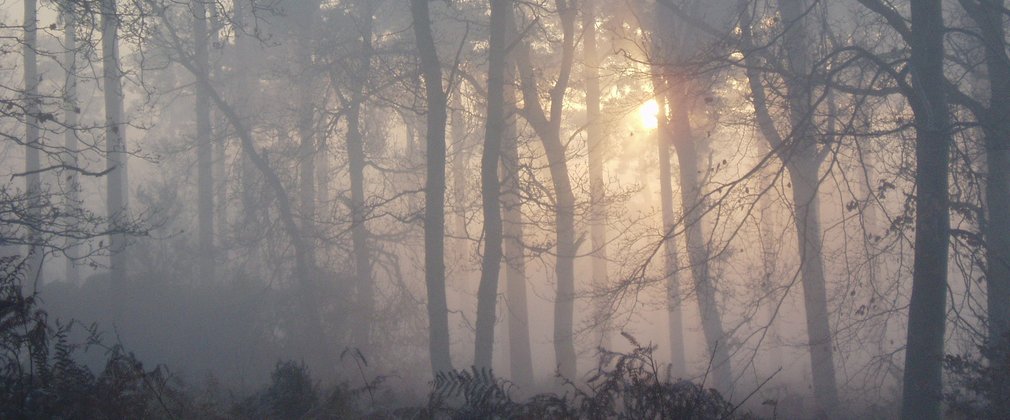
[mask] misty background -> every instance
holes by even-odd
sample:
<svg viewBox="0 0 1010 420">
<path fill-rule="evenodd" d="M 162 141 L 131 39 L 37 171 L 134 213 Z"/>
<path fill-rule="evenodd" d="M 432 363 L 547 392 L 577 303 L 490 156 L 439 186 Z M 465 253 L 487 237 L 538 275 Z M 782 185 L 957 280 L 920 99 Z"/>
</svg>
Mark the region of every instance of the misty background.
<svg viewBox="0 0 1010 420">
<path fill-rule="evenodd" d="M 0 251 L 10 335 L 5 335 L 9 374 L 63 349 L 91 372 L 108 371 L 109 352 L 125 352 L 148 368 L 163 367 L 178 395 L 216 395 L 220 402 L 276 385 L 283 367 L 312 375 L 299 396 L 336 386 L 362 402 L 352 417 L 426 402 L 440 372 L 490 371 L 510 382 L 515 398 L 592 388 L 617 354 L 642 355 L 656 384 L 692 383 L 717 393 L 736 410 L 770 418 L 934 418 L 966 412 L 997 418 L 1010 316 L 1010 71 L 1003 0 L 850 0 L 531 0 L 191 0 L 0 1 Z M 342 416 L 316 408 L 295 416 Z M 233 408 L 226 417 L 258 414 Z"/>
</svg>

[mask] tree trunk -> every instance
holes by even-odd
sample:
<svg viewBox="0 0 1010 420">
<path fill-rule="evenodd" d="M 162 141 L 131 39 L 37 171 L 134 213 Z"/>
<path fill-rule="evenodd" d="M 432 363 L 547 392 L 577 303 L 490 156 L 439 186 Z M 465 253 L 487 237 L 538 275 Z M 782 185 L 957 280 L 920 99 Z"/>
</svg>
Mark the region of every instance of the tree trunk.
<svg viewBox="0 0 1010 420">
<path fill-rule="evenodd" d="M 940 0 L 919 0 L 911 2 L 910 65 L 913 87 L 916 93 L 912 99 L 916 133 L 916 207 L 913 275 L 909 314 L 903 385 L 902 418 L 909 420 L 941 419 L 943 391 L 942 382 L 946 312 L 947 277 L 949 249 L 949 200 L 948 193 L 949 155 L 951 139 L 946 94 L 940 87 L 945 85 L 943 70 L 943 30 L 942 6 Z"/>
<path fill-rule="evenodd" d="M 726 336 L 723 328 L 714 285 L 709 270 L 711 257 L 703 229 L 705 211 L 699 174 L 697 146 L 690 125 L 687 106 L 687 98 L 683 95 L 670 96 L 668 100 L 671 109 L 670 130 L 678 157 L 683 217 L 682 221 L 684 225 L 689 260 L 700 312 L 702 327 L 710 357 L 710 370 L 713 386 L 725 395 L 730 395 L 733 382 L 731 365 Z"/>
<path fill-rule="evenodd" d="M 443 90 L 440 64 L 433 38 L 427 0 L 410 0 L 416 41 L 421 60 L 421 71 L 424 79 L 427 108 L 427 139 L 426 143 L 427 173 L 425 192 L 425 217 L 424 221 L 425 241 L 425 275 L 428 298 L 429 332 L 432 369 L 436 373 L 452 369 L 449 345 L 448 312 L 446 300 L 444 254 L 444 201 L 446 185 L 445 178 L 445 136 L 447 105 L 446 94 Z"/>
<path fill-rule="evenodd" d="M 213 166 L 212 176 L 215 181 L 214 186 L 215 195 L 219 198 L 215 202 L 214 210 L 216 231 L 215 240 L 219 246 L 215 251 L 215 259 L 222 261 L 230 261 L 227 249 L 222 249 L 222 240 L 228 229 L 228 182 L 227 139 L 226 130 L 221 129 L 223 125 L 220 120 L 220 115 L 210 108 L 211 124 L 210 130 L 213 149 Z M 222 26 L 222 17 L 216 3 L 209 3 L 208 22 L 209 27 L 208 40 L 210 46 L 220 45 L 221 41 L 220 33 Z M 210 80 L 214 82 L 221 80 L 221 65 L 209 62 L 208 73 Z"/>
<path fill-rule="evenodd" d="M 574 346 L 574 306 L 575 296 L 574 273 L 574 258 L 577 251 L 574 220 L 575 198 L 570 182 L 564 149 L 558 132 L 548 137 L 540 137 L 546 149 L 550 149 L 547 154 L 550 165 L 552 179 L 557 197 L 556 208 L 557 234 L 557 261 L 556 266 L 557 292 L 554 315 L 555 319 L 554 336 L 556 358 L 561 375 L 570 379 L 576 379 L 576 354 Z"/>
<path fill-rule="evenodd" d="M 833 346 L 829 320 L 827 296 L 822 258 L 823 251 L 820 222 L 818 190 L 820 180 L 818 174 L 819 160 L 816 156 L 804 155 L 794 156 L 788 166 L 792 188 L 793 209 L 800 259 L 800 273 L 803 286 L 809 349 L 813 381 L 814 393 L 820 410 L 830 415 L 837 409 L 838 399 L 833 360 Z"/>
<path fill-rule="evenodd" d="M 355 345 L 360 349 L 366 350 L 370 348 L 372 323 L 374 308 L 374 288 L 372 275 L 371 260 L 368 249 L 368 240 L 369 234 L 366 222 L 367 211 L 364 188 L 365 178 L 364 171 L 366 160 L 363 137 L 360 125 L 361 111 L 364 101 L 364 87 L 367 82 L 372 57 L 373 1 L 356 2 L 357 7 L 363 9 L 358 12 L 357 18 L 362 39 L 360 60 L 356 68 L 352 96 L 347 115 L 347 126 L 346 147 L 348 155 L 348 168 L 350 181 L 351 231 L 355 273 L 358 309 L 358 317 L 353 333 Z"/>
<path fill-rule="evenodd" d="M 504 91 L 506 56 L 507 14 L 512 13 L 511 0 L 491 0 L 491 5 L 487 91 L 487 110 L 485 130 L 485 141 L 482 156 L 481 177 L 483 214 L 484 218 L 484 250 L 482 260 L 482 270 L 478 293 L 478 302 L 476 326 L 475 359 L 474 365 L 478 368 L 491 368 L 494 338 L 494 331 L 499 274 L 502 255 L 502 222 L 498 168 L 501 157 L 501 146 L 506 124 Z"/>
<path fill-rule="evenodd" d="M 534 382 L 530 339 L 523 226 L 520 181 L 520 165 L 516 111 L 517 94 L 515 86 L 516 69 L 514 60 L 509 53 L 506 63 L 504 94 L 506 121 L 504 136 L 502 140 L 502 160 L 501 167 L 504 244 L 503 248 L 506 265 L 506 304 L 508 313 L 509 349 L 511 379 L 520 385 L 531 386 Z M 513 11 L 505 14 L 508 39 L 513 39 L 518 35 L 514 32 Z"/>
<path fill-rule="evenodd" d="M 65 133 L 64 132 L 65 164 L 74 168 L 79 168 L 79 159 L 78 152 L 79 146 L 77 130 L 79 112 L 77 94 L 77 14 L 73 7 L 75 3 L 67 1 L 60 4 L 64 23 L 64 56 L 65 82 L 63 94 L 63 102 Z M 68 171 L 66 201 L 68 208 L 77 209 L 81 208 L 79 172 L 75 170 Z M 70 241 L 66 253 L 67 258 L 66 275 L 68 283 L 75 284 L 81 284 L 80 272 L 75 261 L 80 257 L 76 242 Z"/>
<path fill-rule="evenodd" d="M 604 172 L 603 168 L 605 159 L 604 155 L 607 149 L 600 109 L 600 78 L 599 74 L 600 58 L 597 50 L 596 33 L 596 18 L 594 0 L 584 0 L 583 5 L 583 36 L 584 76 L 586 87 L 587 129 L 587 147 L 590 190 L 590 213 L 589 217 L 592 252 L 592 282 L 595 289 L 600 290 L 608 286 L 607 251 L 607 208 L 605 200 Z M 595 316 L 600 318 L 597 344 L 609 346 L 608 331 L 608 324 L 604 319 L 610 312 L 605 299 L 601 298 L 594 304 Z"/>
<path fill-rule="evenodd" d="M 122 316 L 123 301 L 128 257 L 124 228 L 129 218 L 128 203 L 128 156 L 126 152 L 126 126 L 123 113 L 123 95 L 119 65 L 118 36 L 118 28 L 119 20 L 116 8 L 116 0 L 101 0 L 103 81 L 104 89 L 106 136 L 107 196 L 107 215 L 109 219 L 111 233 L 109 240 L 111 291 L 115 319 Z"/>
<path fill-rule="evenodd" d="M 554 311 L 554 345 L 558 372 L 565 378 L 574 379 L 577 372 L 577 363 L 574 345 L 574 302 L 575 298 L 574 259 L 577 250 L 574 215 L 575 199 L 568 170 L 566 149 L 561 140 L 561 120 L 564 98 L 574 61 L 575 9 L 565 0 L 556 0 L 556 4 L 563 32 L 561 65 L 558 77 L 550 91 L 550 108 L 548 117 L 540 103 L 538 88 L 531 61 L 529 47 L 526 42 L 519 42 L 517 58 L 524 102 L 522 112 L 541 140 L 548 162 L 555 194 L 556 246 L 556 260 L 555 269 L 557 288 Z"/>
<path fill-rule="evenodd" d="M 39 222 L 42 211 L 42 189 L 40 169 L 40 149 L 43 145 L 39 127 L 40 101 L 38 90 L 39 78 L 37 67 L 36 51 L 37 47 L 37 0 L 24 0 L 24 42 L 23 47 L 25 118 L 25 138 L 26 150 L 25 170 L 28 174 L 26 178 L 26 193 L 28 200 L 29 212 L 35 220 Z M 38 226 L 29 226 L 29 245 L 27 264 L 29 278 L 33 284 L 41 284 L 42 256 L 42 247 L 38 246 L 39 236 L 35 230 Z"/>
<path fill-rule="evenodd" d="M 282 181 L 264 156 L 256 148 L 251 132 L 234 108 L 224 100 L 206 77 L 201 77 L 192 63 L 180 62 L 197 78 L 197 82 L 235 130 L 240 139 L 243 153 L 247 156 L 250 162 L 262 175 L 269 189 L 275 196 L 282 228 L 289 238 L 294 252 L 294 277 L 298 284 L 297 291 L 303 313 L 302 330 L 297 332 L 296 347 L 300 352 L 299 356 L 310 361 L 310 365 L 323 370 L 327 365 L 331 347 L 320 317 L 319 291 L 314 278 L 309 271 L 306 257 L 311 251 L 307 245 L 296 221 L 296 215 Z"/>
<path fill-rule="evenodd" d="M 466 146 L 467 136 L 461 89 L 456 89 L 453 98 L 453 105 L 450 118 L 452 141 L 452 160 L 453 194 L 454 203 L 453 208 L 455 226 L 453 234 L 458 237 L 456 250 L 461 258 L 465 258 L 467 240 L 466 239 L 466 205 L 467 171 L 466 164 L 468 159 Z"/>
<path fill-rule="evenodd" d="M 296 83 L 299 92 L 297 118 L 297 128 L 300 141 L 299 150 L 299 201 L 301 224 L 301 230 L 305 237 L 309 253 L 306 256 L 307 270 L 314 275 L 316 271 L 316 240 L 315 236 L 316 200 L 316 155 L 317 151 L 314 124 L 315 107 L 312 101 L 314 76 L 312 68 L 312 53 L 310 40 L 313 33 L 313 20 L 319 11 L 319 3 L 315 1 L 306 1 L 299 6 L 297 19 L 298 27 L 296 31 L 298 64 L 300 74 Z"/>
<path fill-rule="evenodd" d="M 987 256 L 987 276 L 988 333 L 990 344 L 994 346 L 1006 342 L 1008 332 L 1010 332 L 1010 210 L 1010 147 L 1004 144 L 997 148 L 988 148 L 987 153 L 988 174 L 986 180 L 986 197 L 988 216 L 985 226 L 985 232 Z M 1005 133 L 1000 142 L 1005 143 Z"/>
<path fill-rule="evenodd" d="M 1010 122 L 1007 118 L 1010 113 L 1010 59 L 1007 55 L 1004 46 L 1005 32 L 1002 19 L 1004 0 L 986 0 L 976 1 L 962 0 L 961 4 L 979 27 L 986 58 L 986 73 L 988 77 L 990 101 L 987 115 L 980 116 L 984 132 L 987 156 L 986 201 L 987 217 L 984 226 L 984 233 L 987 257 L 987 287 L 988 337 L 991 345 L 1004 344 L 1010 329 Z"/>
<path fill-rule="evenodd" d="M 670 151 L 672 140 L 669 136 L 668 120 L 664 110 L 657 117 L 658 121 L 656 136 L 658 150 L 660 185 L 660 196 L 663 225 L 664 269 L 663 273 L 667 280 L 667 307 L 672 373 L 674 377 L 682 377 L 687 374 L 683 329 L 682 303 L 678 269 L 678 257 L 675 231 L 676 227 L 673 206 L 672 177 Z M 654 92 L 661 92 L 663 84 L 659 77 L 653 76 Z M 658 93 L 655 97 L 660 110 L 666 109 L 664 95 Z"/>
<path fill-rule="evenodd" d="M 242 212 L 242 223 L 246 226 L 259 226 L 258 213 L 259 204 L 256 199 L 256 188 L 255 175 L 257 171 L 248 154 L 240 153 L 239 175 L 240 181 L 240 197 Z M 252 59 L 252 52 L 245 32 L 245 19 L 248 5 L 241 2 L 235 2 L 232 21 L 234 26 L 233 31 L 235 35 L 235 55 L 236 59 L 232 66 L 237 69 Z M 237 90 L 241 92 L 254 86 L 249 79 L 249 71 L 235 70 Z M 236 112 L 244 114 L 241 99 L 236 104 Z"/>
<path fill-rule="evenodd" d="M 780 12 L 787 28 L 783 36 L 788 67 L 791 72 L 785 80 L 788 91 L 789 116 L 792 129 L 793 143 L 789 149 L 778 148 L 782 159 L 788 167 L 793 186 L 793 205 L 800 257 L 800 270 L 802 278 L 812 376 L 815 396 L 819 410 L 830 416 L 837 409 L 838 399 L 833 361 L 832 338 L 829 321 L 823 263 L 818 191 L 819 183 L 818 172 L 821 161 L 814 136 L 813 107 L 811 103 L 809 34 L 806 29 L 805 16 L 809 11 L 805 0 L 779 0 Z"/>
<path fill-rule="evenodd" d="M 196 136 L 198 199 L 198 270 L 202 283 L 214 281 L 215 266 L 213 241 L 214 235 L 214 200 L 213 161 L 211 135 L 210 108 L 207 93 L 197 85 L 195 90 Z M 194 14 L 193 25 L 193 32 L 195 52 L 194 56 L 195 66 L 200 73 L 200 77 L 209 79 L 209 64 L 207 14 L 205 0 L 192 0 L 191 5 Z"/>
</svg>

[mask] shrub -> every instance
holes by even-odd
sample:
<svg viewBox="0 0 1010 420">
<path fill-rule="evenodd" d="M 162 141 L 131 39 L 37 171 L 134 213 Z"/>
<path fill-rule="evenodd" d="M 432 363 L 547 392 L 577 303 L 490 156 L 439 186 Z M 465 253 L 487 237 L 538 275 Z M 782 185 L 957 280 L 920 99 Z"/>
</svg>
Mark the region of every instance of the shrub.
<svg viewBox="0 0 1010 420">
<path fill-rule="evenodd" d="M 979 355 L 948 355 L 945 359 L 945 368 L 951 376 L 954 387 L 945 395 L 950 411 L 971 418 L 1006 419 L 1010 417 L 1010 381 L 1010 334 L 995 344 L 981 345 Z"/>
<path fill-rule="evenodd" d="M 568 392 L 562 395 L 547 393 L 537 395 L 523 402 L 515 402 L 511 396 L 512 383 L 495 377 L 491 371 L 474 369 L 441 373 L 436 379 L 428 407 L 422 411 L 420 417 L 444 417 L 457 419 L 484 418 L 632 419 L 651 418 L 702 419 L 723 419 L 746 418 L 750 415 L 736 413 L 737 407 L 724 400 L 716 390 L 704 388 L 688 381 L 671 379 L 669 375 L 664 375 L 653 357 L 654 347 L 641 346 L 633 337 L 625 336 L 635 347 L 629 354 L 602 350 L 597 370 L 586 383 L 587 389 L 583 389 L 571 382 L 567 382 Z"/>
<path fill-rule="evenodd" d="M 86 329 L 87 335 L 84 345 L 71 344 L 69 337 L 75 324 L 50 323 L 46 312 L 38 307 L 37 294 L 24 294 L 21 280 L 25 262 L 16 257 L 0 258 L 0 363 L 0 418 L 63 418 L 67 419 L 140 418 L 175 417 L 169 406 L 178 406 L 177 400 L 169 397 L 178 393 L 169 385 L 168 376 L 162 366 L 148 372 L 135 357 L 118 346 L 108 348 L 108 360 L 103 371 L 97 376 L 74 359 L 75 353 L 82 347 L 101 344 L 94 325 Z"/>
</svg>

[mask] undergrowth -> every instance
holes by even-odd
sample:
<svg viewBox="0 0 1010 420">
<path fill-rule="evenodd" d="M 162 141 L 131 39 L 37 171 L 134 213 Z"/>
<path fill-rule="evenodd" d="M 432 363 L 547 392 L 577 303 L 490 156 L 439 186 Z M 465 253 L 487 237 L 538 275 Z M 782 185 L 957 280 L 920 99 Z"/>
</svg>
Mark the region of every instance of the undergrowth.
<svg viewBox="0 0 1010 420">
<path fill-rule="evenodd" d="M 360 352 L 347 349 L 340 358 L 351 356 L 359 370 L 348 375 L 364 382 L 359 388 L 346 383 L 322 389 L 302 362 L 278 361 L 270 378 L 270 384 L 245 398 L 220 392 L 221 386 L 211 376 L 203 388 L 187 386 L 164 366 L 148 369 L 121 345 L 105 346 L 96 326 L 50 321 L 47 312 L 40 308 L 37 293 L 26 293 L 22 285 L 24 264 L 19 258 L 4 258 L 0 260 L 0 419 L 54 418 L 67 419 L 336 419 L 345 418 L 482 419 L 732 419 L 749 418 L 714 391 L 687 381 L 675 380 L 653 360 L 653 346 L 642 346 L 630 336 L 626 336 L 635 348 L 627 353 L 601 350 L 597 370 L 584 384 L 566 381 L 561 393 L 542 393 L 519 401 L 513 396 L 517 386 L 487 370 L 473 368 L 440 373 L 433 382 L 426 404 L 408 403 L 383 384 L 383 376 L 366 382 L 362 367 L 368 363 Z M 77 360 L 82 352 L 91 349 L 105 350 L 105 367 L 96 374 Z"/>
</svg>

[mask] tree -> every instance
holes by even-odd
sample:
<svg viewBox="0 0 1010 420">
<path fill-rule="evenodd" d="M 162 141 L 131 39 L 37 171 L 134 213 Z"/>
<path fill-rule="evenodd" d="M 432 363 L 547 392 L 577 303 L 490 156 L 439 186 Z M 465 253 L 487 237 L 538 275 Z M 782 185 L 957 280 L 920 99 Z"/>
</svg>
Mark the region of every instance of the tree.
<svg viewBox="0 0 1010 420">
<path fill-rule="evenodd" d="M 202 281 L 212 281 L 214 277 L 214 183 L 212 169 L 213 161 L 211 135 L 210 104 L 206 91 L 197 88 L 195 93 L 197 173 L 198 193 L 198 225 L 199 273 Z M 207 12 L 204 0 L 192 0 L 191 5 L 193 16 L 194 64 L 201 78 L 210 78 L 208 43 Z"/>
<path fill-rule="evenodd" d="M 77 98 L 77 15 L 74 2 L 68 0 L 60 3 L 60 11 L 64 24 L 64 57 L 65 81 L 63 93 L 64 129 L 65 165 L 74 168 L 79 168 L 78 155 L 79 147 L 77 125 L 80 111 Z M 69 173 L 66 197 L 67 208 L 75 209 L 80 207 L 80 176 L 78 171 L 73 170 Z M 72 283 L 80 283 L 81 278 L 77 265 L 79 254 L 75 243 L 70 243 L 66 251 L 67 255 L 66 273 L 68 281 Z"/>
<path fill-rule="evenodd" d="M 987 173 L 985 190 L 986 218 L 983 229 L 983 235 L 985 239 L 988 323 L 988 339 L 993 346 L 1001 343 L 1010 329 L 1010 256 L 1010 181 L 1010 121 L 1005 116 L 1010 114 L 1010 60 L 1004 47 L 1005 31 L 1003 24 L 1004 0 L 960 0 L 960 4 L 977 28 L 978 40 L 984 52 L 985 72 L 988 84 L 988 105 L 976 100 L 954 88 L 952 101 L 967 104 L 981 124 L 985 144 Z"/>
<path fill-rule="evenodd" d="M 37 2 L 33 0 L 25 0 L 24 5 L 24 41 L 23 45 L 25 116 L 25 150 L 26 194 L 32 205 L 33 216 L 37 218 L 41 210 L 42 186 L 40 170 L 40 149 L 43 145 L 43 140 L 40 133 L 40 99 L 38 91 L 39 77 L 37 69 L 36 51 L 38 47 L 37 42 Z M 30 278 L 37 282 L 42 278 L 42 249 L 33 245 L 28 250 L 28 266 Z M 34 231 L 35 227 L 29 227 L 33 230 L 30 234 L 32 243 L 36 241 L 38 236 Z"/>
<path fill-rule="evenodd" d="M 607 149 L 600 104 L 600 57 L 597 46 L 596 7 L 593 0 L 585 0 L 582 5 L 583 68 L 586 93 L 586 137 L 590 179 L 590 212 L 589 217 L 592 252 L 592 281 L 595 288 L 605 288 L 608 282 L 607 251 L 607 211 L 603 168 L 605 160 L 604 154 Z M 599 341 L 603 344 L 607 343 L 607 326 L 605 322 L 599 330 Z M 596 303 L 596 310 L 604 313 L 606 309 L 601 301 Z"/>
<path fill-rule="evenodd" d="M 345 141 L 348 158 L 348 168 L 351 185 L 351 195 L 350 199 L 352 247 L 353 248 L 357 298 L 360 305 L 360 319 L 355 332 L 356 345 L 367 349 L 370 343 L 371 323 L 375 303 L 372 267 L 372 263 L 368 248 L 369 234 L 366 222 L 367 211 L 364 191 L 366 157 L 364 149 L 364 139 L 361 127 L 361 112 L 365 98 L 365 87 L 368 75 L 371 70 L 373 28 L 374 2 L 365 0 L 351 4 L 356 10 L 355 22 L 361 39 L 359 60 L 354 68 L 353 83 L 350 102 L 347 106 L 347 133 Z"/>
<path fill-rule="evenodd" d="M 557 78 L 549 91 L 549 110 L 547 114 L 541 103 L 537 80 L 533 68 L 529 40 L 520 40 L 517 44 L 517 64 L 519 71 L 523 101 L 521 113 L 540 139 L 547 156 L 555 197 L 556 249 L 555 273 L 557 284 L 554 312 L 554 342 L 556 362 L 560 374 L 567 378 L 574 378 L 577 373 L 574 340 L 574 306 L 575 296 L 574 259 L 578 247 L 575 230 L 575 198 L 568 169 L 568 159 L 565 145 L 561 139 L 561 127 L 565 96 L 574 62 L 575 27 L 576 9 L 566 0 L 556 0 L 554 4 L 560 20 L 562 30 L 561 51 L 561 61 Z"/>
<path fill-rule="evenodd" d="M 512 49 L 507 51 L 504 76 L 505 125 L 502 143 L 501 169 L 503 226 L 503 256 L 506 264 L 505 275 L 506 288 L 505 299 L 508 316 L 508 325 L 510 368 L 511 378 L 519 384 L 532 385 L 534 380 L 533 373 L 528 306 L 526 263 L 520 178 L 520 161 L 517 122 L 516 102 L 517 98 L 516 79 L 516 67 Z M 517 39 L 517 35 L 514 31 L 514 10 L 505 15 L 507 36 L 509 40 Z"/>
<path fill-rule="evenodd" d="M 951 139 L 947 102 L 943 69 L 943 32 L 936 28 L 944 28 L 941 0 L 918 0 L 911 3 L 911 25 L 909 34 L 910 62 L 913 91 L 917 93 L 910 98 L 915 119 L 916 141 L 916 185 L 915 252 L 903 384 L 902 417 L 906 419 L 941 419 L 943 342 L 946 322 L 946 308 L 949 226 L 949 204 L 948 191 L 949 155 Z"/>
<path fill-rule="evenodd" d="M 411 8 L 417 45 L 421 61 L 421 72 L 424 79 L 427 109 L 427 134 L 426 138 L 427 174 L 425 189 L 425 217 L 424 221 L 425 241 L 425 281 L 428 293 L 429 343 L 432 368 L 435 374 L 452 369 L 449 348 L 448 313 L 445 294 L 444 235 L 445 166 L 447 103 L 446 93 L 443 89 L 441 69 L 433 36 L 427 0 L 411 0 Z"/>
<path fill-rule="evenodd" d="M 821 180 L 819 173 L 821 163 L 830 149 L 828 145 L 819 147 L 814 124 L 814 107 L 812 100 L 810 36 L 807 32 L 806 16 L 811 11 L 804 0 L 784 0 L 779 2 L 779 13 L 783 19 L 783 40 L 785 55 L 783 67 L 787 70 L 782 76 L 787 89 L 785 97 L 789 125 L 784 134 L 774 125 L 757 56 L 771 63 L 774 59 L 755 46 L 751 38 L 751 19 L 747 10 L 743 10 L 743 27 L 741 33 L 745 51 L 746 71 L 759 127 L 763 138 L 788 169 L 792 186 L 792 202 L 800 261 L 800 274 L 803 287 L 808 339 L 815 394 L 819 408 L 827 413 L 833 412 L 839 403 L 834 369 L 831 328 L 829 323 L 827 295 L 822 255 L 823 250 L 818 191 Z"/>
<path fill-rule="evenodd" d="M 484 248 L 478 298 L 475 352 L 475 367 L 491 369 L 499 275 L 502 256 L 502 225 L 500 183 L 498 176 L 499 163 L 501 159 L 502 141 L 506 131 L 505 90 L 507 14 L 514 13 L 511 0 L 490 0 L 491 9 L 488 59 L 486 132 L 481 164 L 481 190 L 484 221 Z"/>
<path fill-rule="evenodd" d="M 716 299 L 716 289 L 710 267 L 712 256 L 704 231 L 705 223 L 704 216 L 708 211 L 701 176 L 703 169 L 699 162 L 702 158 L 700 150 L 705 140 L 694 134 L 690 117 L 696 81 L 678 72 L 687 73 L 686 68 L 682 69 L 695 46 L 688 44 L 690 37 L 686 26 L 671 26 L 664 23 L 661 16 L 669 17 L 669 11 L 656 4 L 658 9 L 649 23 L 654 37 L 653 50 L 654 92 L 662 96 L 665 107 L 660 109 L 659 119 L 666 120 L 660 125 L 667 129 L 660 137 L 668 142 L 661 147 L 673 147 L 677 152 L 682 213 L 678 228 L 682 229 L 687 246 L 687 254 L 695 292 L 697 296 L 703 332 L 710 357 L 714 387 L 724 393 L 729 393 L 734 383 L 727 336 L 722 326 L 722 315 Z M 664 239 L 668 241 L 675 232 L 667 231 Z M 671 255 L 666 258 L 677 258 Z"/>
<path fill-rule="evenodd" d="M 671 366 L 677 374 L 682 375 L 686 373 L 686 361 L 683 328 L 682 301 L 678 274 L 679 266 L 676 237 L 669 237 L 676 228 L 676 221 L 673 208 L 673 198 L 669 131 L 666 117 L 657 118 L 657 133 L 656 137 L 658 152 L 660 180 L 660 198 L 664 237 L 663 245 L 664 251 L 663 273 L 666 278 L 668 323 L 671 357 Z M 660 110 L 666 110 L 666 105 L 662 95 L 657 95 L 657 105 Z M 655 73 L 654 80 L 655 86 L 662 86 L 660 77 Z"/>
<path fill-rule="evenodd" d="M 293 31 L 295 36 L 298 71 L 295 82 L 298 93 L 297 115 L 297 130 L 299 138 L 299 205 L 302 231 L 307 235 L 306 239 L 311 250 L 306 259 L 309 271 L 315 275 L 316 271 L 316 230 L 315 226 L 316 212 L 316 162 L 318 149 L 315 132 L 315 120 L 316 108 L 314 104 L 315 74 L 312 57 L 313 53 L 312 34 L 315 28 L 314 24 L 319 12 L 320 1 L 303 1 L 294 9 L 293 18 L 295 26 Z M 359 344 L 367 347 L 367 343 Z"/>
<path fill-rule="evenodd" d="M 107 182 L 107 216 L 110 222 L 109 250 L 110 254 L 111 294 L 117 318 L 121 314 L 123 302 L 122 293 L 127 284 L 126 272 L 128 257 L 124 227 L 129 218 L 128 191 L 128 155 L 126 149 L 126 124 L 123 111 L 124 100 L 120 69 L 118 38 L 119 15 L 117 11 L 116 0 L 101 0 L 103 82 L 104 90 Z"/>
<path fill-rule="evenodd" d="M 902 419 L 938 419 L 942 417 L 941 404 L 943 393 L 942 377 L 946 323 L 946 303 L 950 229 L 949 198 L 948 194 L 951 135 L 944 68 L 944 32 L 936 29 L 944 27 L 941 2 L 937 0 L 917 0 L 910 3 L 910 24 L 893 8 L 877 0 L 860 0 L 861 4 L 883 18 L 908 46 L 911 83 L 907 82 L 892 69 L 890 73 L 911 107 L 914 117 L 916 174 L 914 259 L 903 380 Z"/>
</svg>

